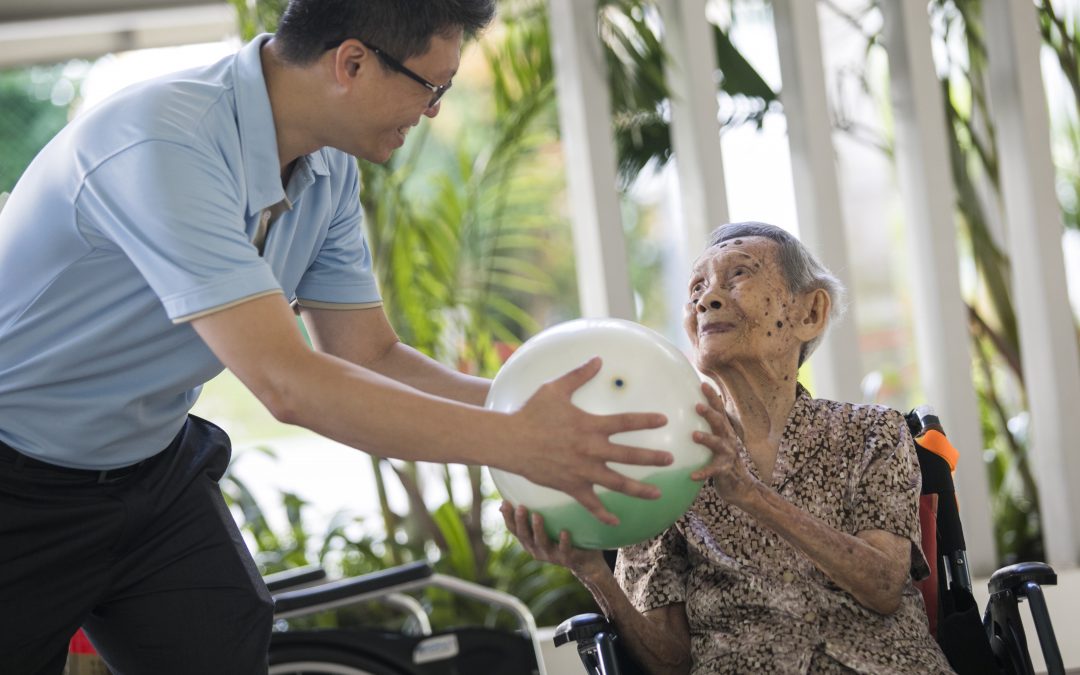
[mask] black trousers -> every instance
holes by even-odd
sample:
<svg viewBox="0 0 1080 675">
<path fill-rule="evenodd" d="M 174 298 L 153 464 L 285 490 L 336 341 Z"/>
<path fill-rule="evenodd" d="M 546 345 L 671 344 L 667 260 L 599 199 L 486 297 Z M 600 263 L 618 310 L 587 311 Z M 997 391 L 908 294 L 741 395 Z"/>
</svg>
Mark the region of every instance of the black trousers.
<svg viewBox="0 0 1080 675">
<path fill-rule="evenodd" d="M 61 674 L 70 637 L 81 625 L 115 675 L 241 675 L 266 673 L 273 603 L 216 485 L 228 465 L 231 444 L 222 429 L 191 416 L 169 448 L 127 472 L 100 475 L 27 462 L 5 446 L 0 454 L 0 674 Z"/>
</svg>

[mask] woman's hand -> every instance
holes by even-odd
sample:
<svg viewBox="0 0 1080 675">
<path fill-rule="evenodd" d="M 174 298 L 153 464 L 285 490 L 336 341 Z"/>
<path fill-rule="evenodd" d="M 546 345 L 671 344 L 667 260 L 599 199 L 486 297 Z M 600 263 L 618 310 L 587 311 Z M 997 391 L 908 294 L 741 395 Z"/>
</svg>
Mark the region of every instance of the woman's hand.
<svg viewBox="0 0 1080 675">
<path fill-rule="evenodd" d="M 570 542 L 569 532 L 563 530 L 557 543 L 550 540 L 544 528 L 542 515 L 529 512 L 525 507 L 520 505 L 515 508 L 510 502 L 503 501 L 500 510 L 507 528 L 519 540 L 526 551 L 538 560 L 567 567 L 580 579 L 585 580 L 596 574 L 610 573 L 601 551 L 574 548 Z"/>
<path fill-rule="evenodd" d="M 603 613 L 616 627 L 627 648 L 648 673 L 667 675 L 683 675 L 690 672 L 690 631 L 683 603 L 665 605 L 642 614 L 631 603 L 617 583 L 600 550 L 575 549 L 571 544 L 568 531 L 561 531 L 558 543 L 551 541 L 544 529 L 542 516 L 504 501 L 500 508 L 506 526 L 521 542 L 526 551 L 539 560 L 568 567 L 590 592 Z"/>
<path fill-rule="evenodd" d="M 712 433 L 694 432 L 694 441 L 710 449 L 714 456 L 709 465 L 692 473 L 690 478 L 697 480 L 714 479 L 714 487 L 719 495 L 727 501 L 736 505 L 750 493 L 757 481 L 748 469 L 739 452 L 742 442 L 735 432 L 719 394 L 710 384 L 702 383 L 702 390 L 709 405 L 698 404 L 696 410 L 709 424 Z"/>
</svg>

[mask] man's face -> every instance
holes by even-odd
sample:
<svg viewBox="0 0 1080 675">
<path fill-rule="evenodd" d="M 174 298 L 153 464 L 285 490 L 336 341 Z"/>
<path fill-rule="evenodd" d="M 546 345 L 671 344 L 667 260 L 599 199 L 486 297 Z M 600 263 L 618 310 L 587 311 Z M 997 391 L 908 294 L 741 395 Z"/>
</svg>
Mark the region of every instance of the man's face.
<svg viewBox="0 0 1080 675">
<path fill-rule="evenodd" d="M 356 88 L 354 99 L 359 98 L 357 110 L 349 127 L 352 131 L 351 148 L 341 148 L 350 153 L 376 163 L 386 162 L 395 150 L 403 145 L 408 132 L 420 122 L 423 116 L 435 117 L 441 108 L 442 100 L 431 107 L 432 91 L 416 80 L 380 62 L 378 55 L 368 50 L 370 68 Z M 401 65 L 434 85 L 443 86 L 449 83 L 459 67 L 463 34 L 458 31 L 449 37 L 437 34 L 432 37 L 428 51 L 402 61 Z"/>
</svg>

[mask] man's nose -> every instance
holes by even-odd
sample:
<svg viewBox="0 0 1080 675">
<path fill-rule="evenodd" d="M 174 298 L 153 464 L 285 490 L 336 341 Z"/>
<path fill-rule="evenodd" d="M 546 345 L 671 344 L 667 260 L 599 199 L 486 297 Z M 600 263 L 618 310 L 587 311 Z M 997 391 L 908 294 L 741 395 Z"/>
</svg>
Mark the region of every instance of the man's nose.
<svg viewBox="0 0 1080 675">
<path fill-rule="evenodd" d="M 441 101 L 437 101 L 434 105 L 429 107 L 425 110 L 423 114 L 428 117 L 432 118 L 436 117 L 441 109 Z"/>
</svg>

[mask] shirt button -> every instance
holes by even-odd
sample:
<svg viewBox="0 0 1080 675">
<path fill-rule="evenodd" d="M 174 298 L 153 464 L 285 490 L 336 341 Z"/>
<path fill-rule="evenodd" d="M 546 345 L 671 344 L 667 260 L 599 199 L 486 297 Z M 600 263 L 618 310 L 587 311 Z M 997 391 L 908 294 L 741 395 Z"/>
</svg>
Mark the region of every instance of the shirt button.
<svg viewBox="0 0 1080 675">
<path fill-rule="evenodd" d="M 782 576 L 783 581 L 786 583 L 791 583 L 794 579 L 794 574 L 790 571 L 785 571 Z"/>
<path fill-rule="evenodd" d="M 816 617 L 816 613 L 812 611 L 809 611 L 804 614 L 803 619 L 807 622 L 811 622 L 815 621 Z"/>
</svg>

